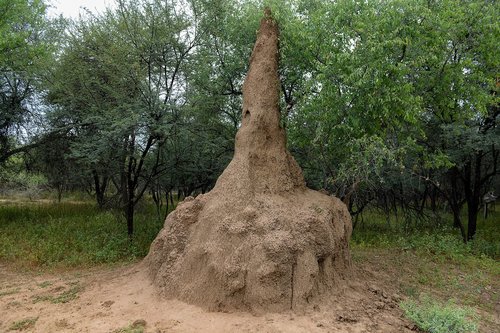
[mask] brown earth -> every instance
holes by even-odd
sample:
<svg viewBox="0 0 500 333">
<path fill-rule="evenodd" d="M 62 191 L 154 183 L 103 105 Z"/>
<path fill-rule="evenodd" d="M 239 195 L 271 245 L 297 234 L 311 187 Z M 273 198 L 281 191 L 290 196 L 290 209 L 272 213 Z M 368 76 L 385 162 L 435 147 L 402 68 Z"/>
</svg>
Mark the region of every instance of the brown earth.
<svg viewBox="0 0 500 333">
<path fill-rule="evenodd" d="M 145 261 L 151 278 L 159 293 L 167 299 L 177 299 L 212 310 L 244 310 L 253 312 L 278 311 L 301 308 L 313 303 L 320 304 L 323 298 L 340 289 L 350 266 L 350 255 L 348 245 L 352 229 L 350 216 L 345 206 L 340 200 L 306 188 L 301 169 L 287 149 L 285 131 L 280 125 L 278 61 L 278 27 L 268 11 L 262 20 L 250 62 L 249 70 L 243 86 L 243 105 L 242 124 L 236 136 L 234 157 L 209 193 L 185 200 L 168 217 L 163 228 L 153 243 Z"/>
<path fill-rule="evenodd" d="M 402 317 L 402 313 L 397 304 L 401 297 L 396 289 L 399 269 L 388 271 L 381 269 L 376 255 L 371 255 L 374 261 L 367 260 L 352 269 L 352 278 L 337 294 L 320 305 L 312 305 L 299 310 L 290 310 L 280 313 L 269 313 L 263 312 L 258 315 L 242 312 L 209 312 L 199 307 L 174 300 L 166 300 L 158 296 L 147 274 L 143 263 L 113 268 L 98 268 L 53 274 L 21 273 L 0 265 L 0 333 L 8 332 L 14 323 L 31 318 L 39 318 L 23 332 L 82 332 L 103 333 L 120 332 L 120 329 L 130 327 L 135 321 L 138 325 L 145 324 L 145 333 L 192 332 L 220 333 L 227 332 L 347 332 L 351 333 L 366 332 L 411 332 L 414 326 Z"/>
<path fill-rule="evenodd" d="M 135 322 L 145 324 L 144 333 L 231 333 L 235 332 L 260 333 L 291 333 L 295 332 L 330 333 L 407 333 L 419 331 L 404 316 L 398 305 L 400 299 L 405 299 L 408 292 L 413 295 L 423 292 L 442 302 L 452 298 L 473 304 L 480 319 L 479 333 L 496 333 L 500 324 L 500 280 L 493 275 L 482 276 L 486 284 L 475 282 L 475 287 L 457 286 L 452 283 L 457 278 L 474 281 L 473 272 L 456 264 L 438 261 L 434 262 L 432 258 L 419 256 L 412 252 L 395 249 L 355 249 L 351 277 L 337 293 L 320 305 L 311 305 L 301 310 L 288 310 L 281 313 L 261 313 L 257 315 L 246 312 L 213 312 L 175 300 L 166 300 L 158 295 L 145 271 L 144 263 L 124 265 L 111 268 L 107 266 L 54 273 L 42 273 L 19 271 L 10 266 L 0 264 L 0 333 L 6 333 L 16 323 L 26 319 L 39 318 L 24 332 L 55 333 L 61 332 L 124 333 L 138 333 L 142 331 L 120 330 L 129 327 Z M 423 267 L 428 273 L 450 278 L 445 286 L 433 286 L 428 282 L 423 284 L 418 281 L 423 277 L 416 272 Z M 479 287 L 481 294 L 476 294 Z"/>
</svg>

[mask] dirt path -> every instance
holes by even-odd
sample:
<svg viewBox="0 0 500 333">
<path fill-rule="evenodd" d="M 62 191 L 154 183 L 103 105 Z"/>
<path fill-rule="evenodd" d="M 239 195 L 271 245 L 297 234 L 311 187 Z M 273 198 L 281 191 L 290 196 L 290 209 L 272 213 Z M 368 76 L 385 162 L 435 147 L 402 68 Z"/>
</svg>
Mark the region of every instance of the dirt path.
<svg viewBox="0 0 500 333">
<path fill-rule="evenodd" d="M 354 268 L 353 278 L 335 299 L 326 300 L 324 305 L 306 310 L 299 313 L 290 311 L 278 314 L 225 313 L 207 312 L 197 307 L 177 301 L 159 299 L 144 272 L 143 264 L 139 263 L 115 268 L 97 268 L 60 274 L 20 274 L 0 265 L 0 332 L 7 332 L 15 328 L 28 332 L 142 332 L 131 330 L 135 321 L 135 327 L 145 326 L 144 332 L 162 333 L 167 332 L 341 332 L 410 332 L 414 325 L 403 319 L 401 311 L 397 305 L 399 297 L 390 282 L 390 277 L 367 267 Z M 379 281 L 375 285 L 369 281 Z"/>
</svg>

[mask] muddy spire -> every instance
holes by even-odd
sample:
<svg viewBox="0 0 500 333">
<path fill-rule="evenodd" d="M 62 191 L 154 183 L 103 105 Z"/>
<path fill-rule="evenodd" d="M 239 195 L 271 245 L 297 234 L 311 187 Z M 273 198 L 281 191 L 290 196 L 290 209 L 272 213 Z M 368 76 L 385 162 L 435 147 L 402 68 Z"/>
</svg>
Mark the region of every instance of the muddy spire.
<svg viewBox="0 0 500 333">
<path fill-rule="evenodd" d="M 251 56 L 249 68 L 243 87 L 243 95 L 242 128 L 250 127 L 256 130 L 265 126 L 269 132 L 276 131 L 280 128 L 279 89 L 278 64 L 279 56 L 278 44 L 279 42 L 279 32 L 277 24 L 272 18 L 269 10 L 266 10 L 265 17 L 262 19 L 258 33 L 256 42 Z M 248 135 L 261 135 L 265 133 L 254 132 Z"/>
<path fill-rule="evenodd" d="M 278 72 L 279 50 L 279 32 L 278 25 L 272 17 L 270 10 L 266 9 L 265 15 L 261 21 L 255 45 L 251 56 L 249 69 L 243 85 L 243 95 L 242 124 L 236 136 L 235 153 L 233 160 L 217 183 L 216 188 L 223 187 L 225 191 L 234 186 L 243 187 L 252 194 L 267 192 L 277 193 L 290 190 L 294 188 L 306 188 L 300 168 L 286 148 L 286 137 L 285 132 L 280 125 L 280 111 L 279 107 L 280 87 Z"/>
<path fill-rule="evenodd" d="M 168 298 L 175 298 L 213 310 L 281 311 L 313 305 L 337 289 L 350 265 L 348 242 L 351 234 L 351 220 L 346 207 L 340 200 L 306 188 L 301 170 L 287 149 L 285 132 L 280 126 L 278 62 L 278 25 L 267 10 L 260 25 L 247 76 L 243 88 L 242 124 L 236 136 L 234 157 L 209 193 L 187 198 L 168 216 L 162 229 L 153 243 L 145 260 L 151 278 L 159 293 Z"/>
</svg>

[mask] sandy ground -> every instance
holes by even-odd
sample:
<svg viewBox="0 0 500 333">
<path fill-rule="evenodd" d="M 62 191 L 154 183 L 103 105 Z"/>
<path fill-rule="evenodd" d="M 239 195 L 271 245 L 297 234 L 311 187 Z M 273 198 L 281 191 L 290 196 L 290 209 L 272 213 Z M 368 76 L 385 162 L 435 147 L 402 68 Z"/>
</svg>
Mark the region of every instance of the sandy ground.
<svg viewBox="0 0 500 333">
<path fill-rule="evenodd" d="M 290 311 L 283 313 L 263 313 L 259 314 L 207 312 L 200 308 L 177 301 L 160 299 L 145 274 L 142 262 L 119 267 L 105 267 L 53 274 L 20 273 L 0 264 L 0 332 L 7 332 L 12 329 L 24 327 L 23 332 L 134 332 L 124 330 L 135 322 L 140 325 L 145 324 L 145 332 L 163 333 L 168 332 L 343 332 L 351 333 L 364 332 L 410 332 L 416 330 L 413 325 L 402 317 L 402 313 L 397 304 L 401 298 L 394 289 L 396 284 L 384 271 L 377 271 L 365 266 L 353 268 L 353 277 L 338 295 L 325 300 L 324 304 L 300 311 Z"/>
</svg>

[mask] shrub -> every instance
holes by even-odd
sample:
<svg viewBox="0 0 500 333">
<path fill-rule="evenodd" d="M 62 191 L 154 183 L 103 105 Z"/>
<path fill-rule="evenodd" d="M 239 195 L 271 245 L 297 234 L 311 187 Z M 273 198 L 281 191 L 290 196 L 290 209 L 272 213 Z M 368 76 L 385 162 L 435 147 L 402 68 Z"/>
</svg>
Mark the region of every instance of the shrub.
<svg viewBox="0 0 500 333">
<path fill-rule="evenodd" d="M 443 304 L 434 300 L 427 296 L 423 296 L 419 303 L 413 300 L 409 300 L 401 302 L 400 307 L 405 311 L 405 315 L 417 325 L 421 329 L 427 332 L 434 333 L 458 333 L 477 332 L 477 318 L 473 310 L 468 307 L 459 307 L 452 301 Z"/>
</svg>

